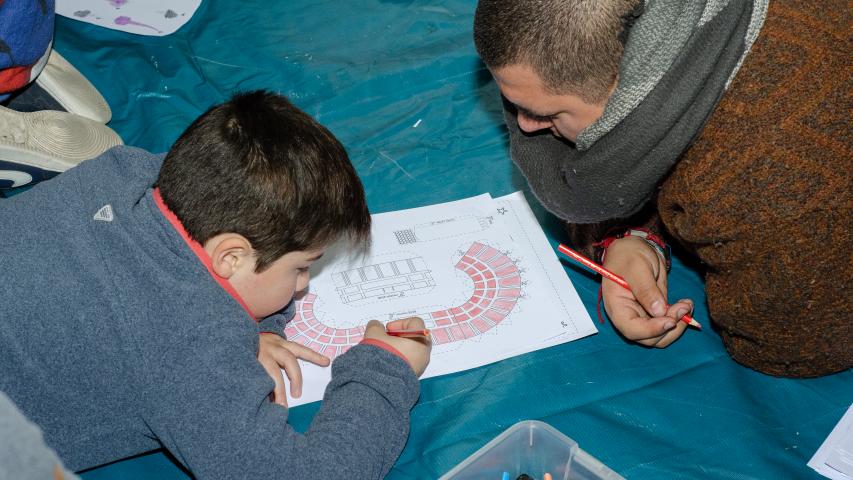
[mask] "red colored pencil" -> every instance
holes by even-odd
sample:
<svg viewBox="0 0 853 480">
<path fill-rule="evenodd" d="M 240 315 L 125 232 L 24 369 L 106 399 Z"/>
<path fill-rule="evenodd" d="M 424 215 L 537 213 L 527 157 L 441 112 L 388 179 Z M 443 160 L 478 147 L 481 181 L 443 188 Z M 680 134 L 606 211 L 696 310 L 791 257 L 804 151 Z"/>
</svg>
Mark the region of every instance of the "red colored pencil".
<svg viewBox="0 0 853 480">
<path fill-rule="evenodd" d="M 631 289 L 628 283 L 620 276 L 608 270 L 585 257 L 579 253 L 562 244 L 558 245 L 558 251 L 569 257 L 602 276 L 616 283 L 620 286 L 630 291 Z M 701 324 L 690 316 L 688 313 L 679 319 L 683 322 L 700 329 L 702 328 Z"/>
<path fill-rule="evenodd" d="M 430 335 L 430 329 L 409 329 L 407 330 L 386 330 L 386 333 L 391 336 L 404 337 L 420 337 L 418 336 L 429 337 Z"/>
</svg>

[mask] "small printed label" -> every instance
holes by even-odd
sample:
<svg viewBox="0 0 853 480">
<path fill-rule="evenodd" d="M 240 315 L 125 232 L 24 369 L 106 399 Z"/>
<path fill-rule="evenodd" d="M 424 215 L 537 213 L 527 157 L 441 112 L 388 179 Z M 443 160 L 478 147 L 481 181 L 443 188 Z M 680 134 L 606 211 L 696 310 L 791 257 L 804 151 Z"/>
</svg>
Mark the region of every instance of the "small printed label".
<svg viewBox="0 0 853 480">
<path fill-rule="evenodd" d="M 97 221 L 112 222 L 114 218 L 113 210 L 110 204 L 107 204 L 100 208 L 94 215 L 93 219 Z"/>
</svg>

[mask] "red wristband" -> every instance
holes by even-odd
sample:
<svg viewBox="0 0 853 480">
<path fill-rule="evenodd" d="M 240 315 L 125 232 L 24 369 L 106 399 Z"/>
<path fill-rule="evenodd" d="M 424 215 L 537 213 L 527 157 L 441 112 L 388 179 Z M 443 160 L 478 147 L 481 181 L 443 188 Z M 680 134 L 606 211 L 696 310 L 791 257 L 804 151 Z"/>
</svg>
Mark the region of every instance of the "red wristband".
<svg viewBox="0 0 853 480">
<path fill-rule="evenodd" d="M 369 339 L 363 339 L 359 344 L 371 345 L 387 351 L 395 355 L 400 358 L 408 364 L 409 362 L 407 358 L 398 350 L 392 346 L 380 340 L 371 338 Z"/>
<path fill-rule="evenodd" d="M 670 248 L 663 239 L 646 228 L 630 228 L 617 234 L 608 236 L 598 242 L 593 244 L 595 260 L 600 264 L 603 264 L 606 250 L 615 240 L 629 236 L 634 236 L 642 238 L 647 243 L 658 253 L 665 262 L 666 270 L 669 271 L 671 267 L 671 255 Z"/>
</svg>

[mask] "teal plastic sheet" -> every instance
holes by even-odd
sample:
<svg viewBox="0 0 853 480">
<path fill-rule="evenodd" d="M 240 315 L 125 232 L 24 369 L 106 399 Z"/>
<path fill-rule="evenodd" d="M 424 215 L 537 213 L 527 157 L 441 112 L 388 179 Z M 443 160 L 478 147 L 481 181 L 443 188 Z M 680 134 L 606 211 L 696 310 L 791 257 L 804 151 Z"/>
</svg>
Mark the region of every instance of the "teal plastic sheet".
<svg viewBox="0 0 853 480">
<path fill-rule="evenodd" d="M 56 48 L 92 80 L 113 107 L 112 126 L 128 144 L 163 152 L 195 117 L 236 90 L 264 88 L 283 93 L 333 131 L 345 145 L 365 185 L 372 212 L 382 212 L 454 200 L 486 192 L 499 196 L 527 187 L 510 160 L 497 89 L 477 56 L 472 43 L 473 1 L 401 1 L 351 0 L 340 2 L 283 1 L 205 2 L 190 22 L 172 36 L 160 37 L 135 36 L 61 18 L 57 22 Z M 648 349 L 627 343 L 606 323 L 597 335 L 465 372 L 423 381 L 420 401 L 412 412 L 411 437 L 389 479 L 437 478 L 519 420 L 536 419 L 552 425 L 617 472 L 629 478 L 689 479 L 818 478 L 805 464 L 853 400 L 853 371 L 811 380 L 780 379 L 758 374 L 731 361 L 710 325 L 700 275 L 676 259 L 670 282 L 672 298 L 690 297 L 698 301 L 695 316 L 707 329 L 689 332 L 667 350 Z M 84 479 L 175 479 L 188 477 L 162 450 L 84 472 Z M 594 277 L 566 262 L 566 269 L 594 319 L 598 284 Z M 528 196 L 553 242 L 563 239 L 559 224 Z M 292 424 L 305 431 L 319 403 L 291 409 Z"/>
</svg>

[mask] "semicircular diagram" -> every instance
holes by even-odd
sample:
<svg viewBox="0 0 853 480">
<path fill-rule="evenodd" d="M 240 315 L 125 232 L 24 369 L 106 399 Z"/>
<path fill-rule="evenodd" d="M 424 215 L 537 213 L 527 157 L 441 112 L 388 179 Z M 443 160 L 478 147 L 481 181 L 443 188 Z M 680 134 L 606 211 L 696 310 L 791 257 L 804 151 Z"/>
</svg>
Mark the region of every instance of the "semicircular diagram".
<svg viewBox="0 0 853 480">
<path fill-rule="evenodd" d="M 456 264 L 455 268 L 467 274 L 473 282 L 474 289 L 467 301 L 460 305 L 419 315 L 431 330 L 433 344 L 437 345 L 460 341 L 485 333 L 499 324 L 508 316 L 522 295 L 520 271 L 517 266 L 507 255 L 492 247 L 475 241 Z M 300 343 L 331 358 L 335 358 L 363 339 L 364 327 L 338 328 L 324 324 L 315 316 L 313 309 L 317 296 L 313 294 L 307 294 L 297 302 L 295 316 L 284 330 L 288 340 Z"/>
</svg>

